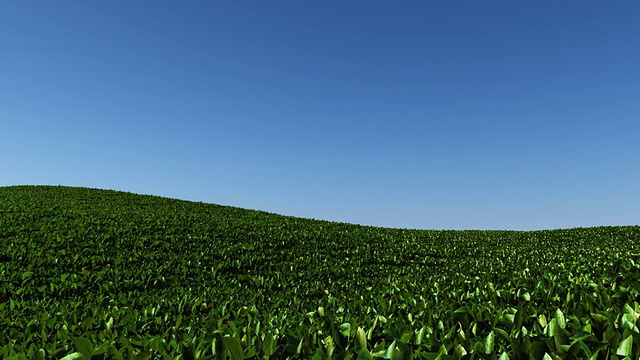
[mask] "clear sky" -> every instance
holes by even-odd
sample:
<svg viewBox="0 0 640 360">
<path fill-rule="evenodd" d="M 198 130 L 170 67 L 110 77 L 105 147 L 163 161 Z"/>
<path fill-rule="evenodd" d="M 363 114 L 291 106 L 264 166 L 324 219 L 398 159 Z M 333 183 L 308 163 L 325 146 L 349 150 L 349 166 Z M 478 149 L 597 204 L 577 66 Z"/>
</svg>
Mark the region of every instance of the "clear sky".
<svg viewBox="0 0 640 360">
<path fill-rule="evenodd" d="M 194 1 L 0 1 L 0 185 L 53 184 L 113 189 L 243 207 L 296 216 L 380 226 L 433 229 L 541 229 L 640 223 L 640 2 L 636 1 Z"/>
</svg>

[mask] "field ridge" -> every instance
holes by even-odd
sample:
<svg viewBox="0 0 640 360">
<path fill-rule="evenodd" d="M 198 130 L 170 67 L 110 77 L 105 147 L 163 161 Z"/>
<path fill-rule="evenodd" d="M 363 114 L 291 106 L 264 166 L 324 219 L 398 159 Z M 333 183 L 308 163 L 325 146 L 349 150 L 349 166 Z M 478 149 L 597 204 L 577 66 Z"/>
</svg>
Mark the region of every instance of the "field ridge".
<svg viewBox="0 0 640 360">
<path fill-rule="evenodd" d="M 640 354 L 640 298 L 640 226 L 622 226 L 529 231 L 465 230 L 418 230 L 383 228 L 284 216 L 260 211 L 109 190 L 58 186 L 0 186 L 0 355 L 4 358 L 61 358 L 69 355 L 90 358 L 320 358 L 529 359 L 637 358 Z"/>
</svg>

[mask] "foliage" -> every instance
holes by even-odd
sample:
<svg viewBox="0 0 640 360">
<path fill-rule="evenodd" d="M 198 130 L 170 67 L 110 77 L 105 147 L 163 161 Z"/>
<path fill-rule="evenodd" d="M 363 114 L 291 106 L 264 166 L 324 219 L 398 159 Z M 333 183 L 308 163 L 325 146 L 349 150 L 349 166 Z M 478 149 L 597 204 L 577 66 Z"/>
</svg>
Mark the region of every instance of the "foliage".
<svg viewBox="0 0 640 360">
<path fill-rule="evenodd" d="M 637 359 L 640 355 L 640 226 L 606 227 L 527 232 L 505 231 L 432 231 L 379 228 L 281 216 L 264 212 L 113 191 L 78 188 L 39 186 L 0 187 L 0 358 L 30 359 L 146 359 L 150 358 L 219 359 L 309 358 L 326 359 Z"/>
</svg>

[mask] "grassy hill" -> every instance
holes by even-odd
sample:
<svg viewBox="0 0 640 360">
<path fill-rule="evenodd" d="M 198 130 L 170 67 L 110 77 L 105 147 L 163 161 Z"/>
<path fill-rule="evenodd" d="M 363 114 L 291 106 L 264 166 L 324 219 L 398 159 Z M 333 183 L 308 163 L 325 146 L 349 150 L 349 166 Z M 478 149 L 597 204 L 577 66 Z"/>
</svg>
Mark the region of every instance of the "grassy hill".
<svg viewBox="0 0 640 360">
<path fill-rule="evenodd" d="M 379 228 L 290 217 L 244 209 L 105 190 L 43 186 L 0 187 L 0 357 L 5 358 L 185 358 L 269 358 L 518 359 L 638 359 L 640 352 L 640 226 L 606 227 L 527 232 L 505 231 L 434 231 Z"/>
</svg>

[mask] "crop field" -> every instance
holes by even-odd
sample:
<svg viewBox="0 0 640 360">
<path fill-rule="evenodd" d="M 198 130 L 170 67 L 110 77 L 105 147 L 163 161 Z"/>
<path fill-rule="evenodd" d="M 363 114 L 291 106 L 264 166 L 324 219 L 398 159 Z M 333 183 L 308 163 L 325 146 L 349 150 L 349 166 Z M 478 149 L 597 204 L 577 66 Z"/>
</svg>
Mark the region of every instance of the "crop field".
<svg viewBox="0 0 640 360">
<path fill-rule="evenodd" d="M 291 217 L 230 207 L 105 190 L 44 186 L 0 187 L 0 357 L 22 359 L 496 359 L 638 359 L 640 355 L 640 226 L 604 227 L 526 232 L 508 231 L 440 231 L 379 228 Z"/>
</svg>

